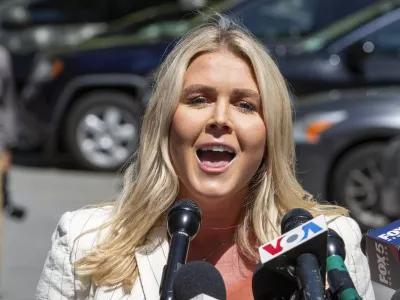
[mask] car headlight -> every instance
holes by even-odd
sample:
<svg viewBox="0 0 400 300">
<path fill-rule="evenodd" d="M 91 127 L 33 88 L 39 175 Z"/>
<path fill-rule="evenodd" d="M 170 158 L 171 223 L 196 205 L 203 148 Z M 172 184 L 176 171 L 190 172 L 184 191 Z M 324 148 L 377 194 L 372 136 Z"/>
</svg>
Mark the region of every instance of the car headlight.
<svg viewBox="0 0 400 300">
<path fill-rule="evenodd" d="M 42 82 L 50 80 L 57 77 L 62 71 L 64 68 L 64 63 L 63 61 L 59 59 L 51 60 L 44 58 L 42 58 L 37 61 L 33 68 L 31 75 L 31 81 L 34 82 Z"/>
<path fill-rule="evenodd" d="M 332 112 L 311 113 L 294 122 L 294 138 L 295 142 L 308 143 L 318 143 L 319 140 L 322 133 L 329 129 L 333 126 L 343 121 L 348 118 L 348 113 L 345 111 L 330 111 Z"/>
</svg>

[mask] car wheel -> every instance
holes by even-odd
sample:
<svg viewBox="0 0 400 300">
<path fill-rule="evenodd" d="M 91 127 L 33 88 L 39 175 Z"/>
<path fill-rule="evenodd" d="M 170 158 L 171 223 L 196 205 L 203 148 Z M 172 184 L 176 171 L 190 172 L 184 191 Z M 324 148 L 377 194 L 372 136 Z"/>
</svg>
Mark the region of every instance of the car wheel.
<svg viewBox="0 0 400 300">
<path fill-rule="evenodd" d="M 83 95 L 78 99 L 70 110 L 66 121 L 65 132 L 67 148 L 79 165 L 87 169 L 107 171 L 114 171 L 120 168 L 128 159 L 136 149 L 138 137 L 140 118 L 140 110 L 135 102 L 134 98 L 127 94 L 117 91 L 95 91 Z"/>
<path fill-rule="evenodd" d="M 385 143 L 372 143 L 370 144 L 365 144 L 353 149 L 342 157 L 334 169 L 331 190 L 332 200 L 337 202 L 343 205 L 350 210 L 351 215 L 359 224 L 362 230 L 366 230 L 383 226 L 390 221 L 380 209 L 381 191 L 383 184 L 383 179 L 381 161 L 382 154 L 385 147 Z"/>
</svg>

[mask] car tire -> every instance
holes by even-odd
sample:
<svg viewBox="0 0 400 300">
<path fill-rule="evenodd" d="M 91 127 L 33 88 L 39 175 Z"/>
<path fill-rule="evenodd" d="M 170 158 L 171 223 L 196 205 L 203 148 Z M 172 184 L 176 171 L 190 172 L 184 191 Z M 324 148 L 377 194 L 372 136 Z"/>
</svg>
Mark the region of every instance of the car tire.
<svg viewBox="0 0 400 300">
<path fill-rule="evenodd" d="M 330 188 L 331 200 L 344 206 L 350 210 L 350 216 L 354 218 L 358 223 L 363 231 L 385 225 L 388 221 L 387 217 L 380 211 L 381 191 L 383 178 L 381 168 L 381 160 L 383 152 L 385 148 L 385 143 L 372 143 L 364 144 L 352 149 L 341 158 L 334 169 Z"/>
<path fill-rule="evenodd" d="M 67 150 L 80 167 L 87 169 L 99 171 L 115 171 L 121 168 L 126 162 L 136 149 L 140 124 L 141 112 L 140 104 L 130 95 L 123 92 L 112 90 L 100 90 L 91 92 L 81 95 L 74 103 L 67 115 L 64 128 L 65 142 Z M 125 145 L 121 140 L 121 145 L 117 145 L 116 138 L 112 138 L 113 135 L 117 136 L 123 132 L 125 129 L 126 141 Z M 108 150 L 101 143 L 107 139 Z M 114 157 L 111 150 L 119 154 Z M 114 115 L 114 120 L 110 120 L 113 113 Z M 120 117 L 120 123 L 116 118 Z M 132 137 L 128 134 L 132 131 Z"/>
</svg>

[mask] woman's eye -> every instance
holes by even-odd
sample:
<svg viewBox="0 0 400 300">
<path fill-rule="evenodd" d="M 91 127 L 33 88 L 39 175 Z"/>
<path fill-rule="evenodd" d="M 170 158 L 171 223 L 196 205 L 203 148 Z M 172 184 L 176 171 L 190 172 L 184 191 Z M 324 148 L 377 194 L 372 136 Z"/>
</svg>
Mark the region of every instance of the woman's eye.
<svg viewBox="0 0 400 300">
<path fill-rule="evenodd" d="M 239 108 L 245 112 L 252 112 L 256 111 L 256 107 L 249 103 L 244 101 L 242 101 L 237 104 L 237 105 Z"/>
<path fill-rule="evenodd" d="M 197 106 L 200 105 L 205 104 L 207 103 L 207 99 L 206 98 L 202 96 L 197 96 L 199 97 L 194 97 L 189 99 L 188 102 L 189 105 Z"/>
</svg>

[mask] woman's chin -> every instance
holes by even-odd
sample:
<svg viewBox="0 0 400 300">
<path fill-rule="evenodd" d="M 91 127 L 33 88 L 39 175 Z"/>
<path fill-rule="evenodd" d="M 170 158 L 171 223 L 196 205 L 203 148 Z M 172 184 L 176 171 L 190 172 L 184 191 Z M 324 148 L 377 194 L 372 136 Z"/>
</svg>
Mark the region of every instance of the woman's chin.
<svg viewBox="0 0 400 300">
<path fill-rule="evenodd" d="M 199 199 L 210 200 L 208 199 L 221 200 L 230 199 L 239 193 L 233 189 L 228 188 L 225 183 L 225 185 L 221 185 L 217 184 L 219 185 L 207 186 L 200 186 L 195 189 L 196 191 L 196 195 Z"/>
<path fill-rule="evenodd" d="M 220 175 L 216 176 L 211 176 L 203 174 L 192 174 L 196 176 L 188 176 L 185 181 L 181 182 L 180 195 L 179 193 L 180 198 L 190 198 L 196 201 L 222 201 L 226 200 L 230 201 L 234 198 L 241 197 L 239 196 L 245 197 L 240 191 L 246 190 L 246 186 L 242 186 L 242 182 L 247 181 L 243 178 L 236 178 L 230 174 L 230 176 L 224 176 Z"/>
</svg>

